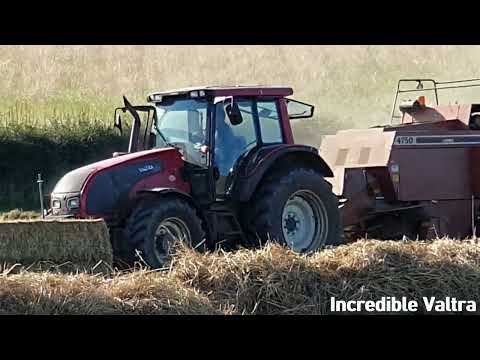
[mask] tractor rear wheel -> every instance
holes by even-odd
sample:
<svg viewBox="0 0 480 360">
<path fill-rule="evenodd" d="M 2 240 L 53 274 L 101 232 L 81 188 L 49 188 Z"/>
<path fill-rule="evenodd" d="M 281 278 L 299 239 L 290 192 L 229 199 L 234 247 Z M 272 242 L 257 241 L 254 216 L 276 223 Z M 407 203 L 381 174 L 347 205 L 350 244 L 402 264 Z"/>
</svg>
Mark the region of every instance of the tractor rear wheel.
<svg viewBox="0 0 480 360">
<path fill-rule="evenodd" d="M 197 247 L 205 238 L 201 220 L 192 206 L 182 199 L 169 197 L 152 201 L 146 201 L 141 203 L 132 213 L 127 223 L 126 232 L 131 247 L 139 251 L 142 258 L 151 268 L 160 268 L 166 266 L 175 252 L 175 246 L 179 241 L 191 247 Z"/>
<path fill-rule="evenodd" d="M 326 245 L 336 245 L 342 242 L 342 227 L 337 198 L 333 193 L 331 187 L 320 174 L 310 169 L 298 168 L 276 175 L 270 176 L 260 187 L 254 196 L 249 207 L 251 216 L 249 218 L 247 226 L 251 236 L 255 236 L 262 242 L 270 240 L 286 245 L 294 251 L 300 253 L 307 253 L 315 251 Z"/>
</svg>

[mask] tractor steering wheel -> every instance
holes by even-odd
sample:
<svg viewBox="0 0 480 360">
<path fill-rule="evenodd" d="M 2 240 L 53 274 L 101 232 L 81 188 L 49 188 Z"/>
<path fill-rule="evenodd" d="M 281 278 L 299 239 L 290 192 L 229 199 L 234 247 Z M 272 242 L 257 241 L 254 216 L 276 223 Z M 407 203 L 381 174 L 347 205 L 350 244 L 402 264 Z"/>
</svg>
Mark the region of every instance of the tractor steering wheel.
<svg viewBox="0 0 480 360">
<path fill-rule="evenodd" d="M 249 146 L 257 142 L 256 138 L 255 140 L 254 140 L 247 144 L 242 148 L 242 153 L 243 151 L 243 150 L 247 149 Z"/>
<path fill-rule="evenodd" d="M 190 141 L 194 143 L 203 143 L 205 138 L 203 133 L 201 132 L 194 132 L 189 134 Z"/>
</svg>

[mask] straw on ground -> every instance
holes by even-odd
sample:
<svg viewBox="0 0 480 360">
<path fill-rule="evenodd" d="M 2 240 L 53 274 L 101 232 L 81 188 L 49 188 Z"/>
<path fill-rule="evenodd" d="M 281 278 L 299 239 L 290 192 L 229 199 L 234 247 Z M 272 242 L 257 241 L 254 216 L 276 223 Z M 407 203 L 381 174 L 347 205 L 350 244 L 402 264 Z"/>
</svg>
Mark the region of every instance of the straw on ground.
<svg viewBox="0 0 480 360">
<path fill-rule="evenodd" d="M 269 245 L 259 250 L 242 250 L 232 253 L 219 251 L 209 254 L 202 254 L 186 249 L 177 257 L 171 269 L 164 271 L 150 271 L 143 269 L 112 276 L 23 271 L 19 273 L 0 276 L 0 313 L 53 314 L 316 314 L 328 314 L 330 297 L 345 300 L 377 300 L 382 296 L 406 297 L 420 302 L 423 296 L 452 297 L 480 302 L 480 245 L 475 241 L 460 241 L 444 239 L 430 242 L 405 241 L 401 242 L 368 240 L 325 250 L 311 256 L 301 256 L 277 245 Z"/>
</svg>

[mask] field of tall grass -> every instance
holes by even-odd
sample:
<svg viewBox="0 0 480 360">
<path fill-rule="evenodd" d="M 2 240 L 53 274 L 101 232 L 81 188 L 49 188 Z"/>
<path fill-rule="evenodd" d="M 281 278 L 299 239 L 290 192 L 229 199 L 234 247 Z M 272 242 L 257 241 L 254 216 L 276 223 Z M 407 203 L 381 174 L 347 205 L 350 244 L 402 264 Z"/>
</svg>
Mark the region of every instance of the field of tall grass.
<svg viewBox="0 0 480 360">
<path fill-rule="evenodd" d="M 479 46 L 251 46 L 180 46 L 1 46 L 0 51 L 0 112 L 3 125 L 10 124 L 42 126 L 56 126 L 59 122 L 73 128 L 86 126 L 81 120 L 87 120 L 99 126 L 111 127 L 112 107 L 121 104 L 121 95 L 125 94 L 135 101 L 143 101 L 148 91 L 202 84 L 286 84 L 294 87 L 296 97 L 317 104 L 318 118 L 328 127 L 329 120 L 343 126 L 366 126 L 387 121 L 397 79 L 404 77 L 431 77 L 443 80 L 478 77 Z"/>
<path fill-rule="evenodd" d="M 111 151 L 127 146 L 126 140 L 119 138 L 112 128 L 113 109 L 121 104 L 121 96 L 126 95 L 134 102 L 143 102 L 148 93 L 155 90 L 205 84 L 284 84 L 294 87 L 294 97 L 316 105 L 316 119 L 296 121 L 294 125 L 297 141 L 318 146 L 322 136 L 341 128 L 369 126 L 388 122 L 397 80 L 403 77 L 432 77 L 442 80 L 479 77 L 480 46 L 475 46 L 189 46 L 0 46 L 0 173 L 6 174 L 17 173 L 17 178 L 0 178 L 0 208 L 34 206 L 34 180 L 37 172 L 44 172 L 49 189 L 64 171 L 110 155 Z M 478 101 L 475 90 L 462 95 L 454 91 L 441 100 Z"/>
</svg>

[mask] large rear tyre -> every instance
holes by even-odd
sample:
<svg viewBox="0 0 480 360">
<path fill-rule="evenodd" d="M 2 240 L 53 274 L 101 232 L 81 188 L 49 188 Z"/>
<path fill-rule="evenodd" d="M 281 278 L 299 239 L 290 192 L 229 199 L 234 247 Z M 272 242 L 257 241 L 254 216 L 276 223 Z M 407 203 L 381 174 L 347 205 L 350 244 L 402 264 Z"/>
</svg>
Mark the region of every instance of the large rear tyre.
<svg viewBox="0 0 480 360">
<path fill-rule="evenodd" d="M 250 234 L 262 243 L 268 240 L 276 241 L 287 246 L 294 251 L 300 253 L 308 253 L 313 252 L 327 245 L 336 245 L 342 242 L 342 228 L 338 202 L 329 185 L 320 174 L 310 169 L 297 168 L 269 178 L 262 184 L 252 199 L 249 207 L 251 210 L 247 226 Z"/>
<path fill-rule="evenodd" d="M 156 269 L 166 266 L 175 252 L 175 246 L 179 241 L 191 247 L 200 248 L 199 245 L 204 240 L 205 236 L 202 226 L 202 222 L 196 212 L 195 208 L 182 199 L 174 198 L 165 198 L 155 201 L 143 202 L 132 213 L 127 223 L 126 232 L 131 248 L 139 251 L 142 258 L 149 266 Z"/>
</svg>

